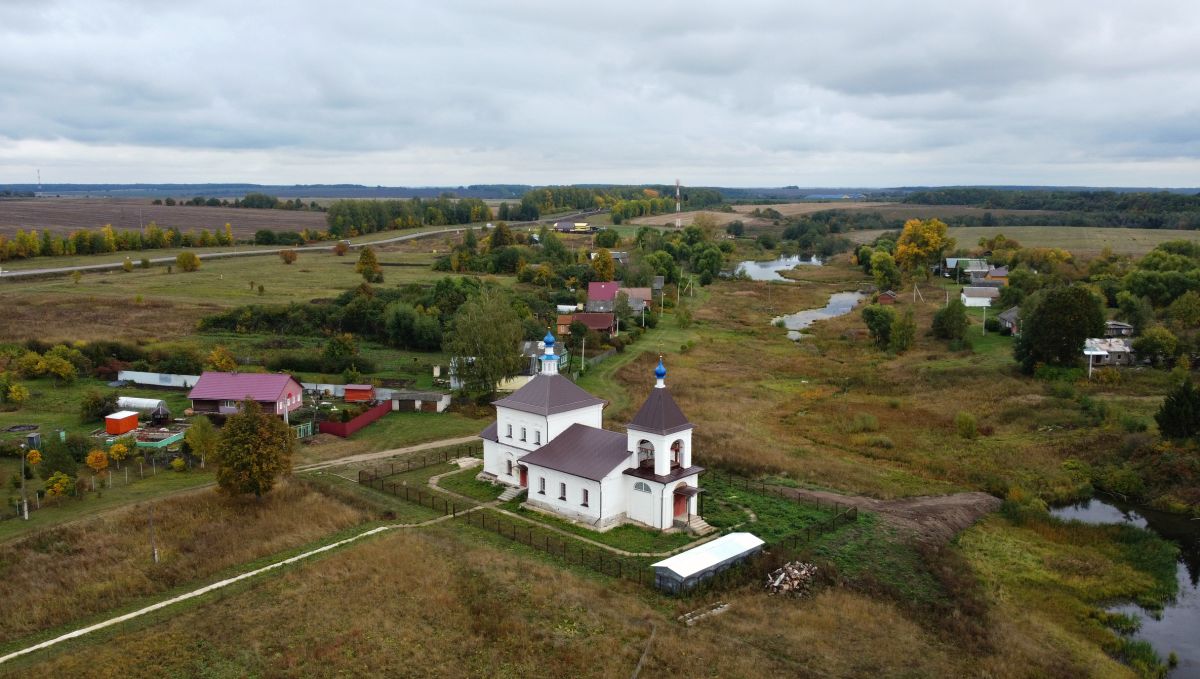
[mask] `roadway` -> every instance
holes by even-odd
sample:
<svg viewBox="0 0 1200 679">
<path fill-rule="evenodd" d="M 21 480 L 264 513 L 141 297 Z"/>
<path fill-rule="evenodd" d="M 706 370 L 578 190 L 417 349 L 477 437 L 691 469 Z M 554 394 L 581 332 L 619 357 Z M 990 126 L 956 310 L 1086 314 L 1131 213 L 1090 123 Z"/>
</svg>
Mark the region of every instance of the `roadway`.
<svg viewBox="0 0 1200 679">
<path fill-rule="evenodd" d="M 12 279 L 69 274 L 74 271 L 89 272 L 121 269 L 124 262 L 111 262 L 109 263 L 7 271 L 0 272 L 0 279 Z M 202 260 L 252 256 L 276 255 L 283 250 L 293 250 L 299 253 L 307 252 L 330 251 L 335 247 L 335 242 L 330 244 L 246 250 L 238 250 L 203 253 L 197 252 L 197 257 Z M 444 234 L 462 232 L 468 225 L 459 225 L 442 229 L 409 233 L 379 240 L 355 242 L 349 242 L 349 248 L 383 245 Z M 598 209 L 578 212 L 549 219 L 526 222 L 510 222 L 509 225 L 516 228 L 529 228 L 562 220 L 571 219 L 593 215 L 603 211 Z M 158 257 L 149 259 L 151 264 L 175 264 L 175 257 Z"/>
</svg>

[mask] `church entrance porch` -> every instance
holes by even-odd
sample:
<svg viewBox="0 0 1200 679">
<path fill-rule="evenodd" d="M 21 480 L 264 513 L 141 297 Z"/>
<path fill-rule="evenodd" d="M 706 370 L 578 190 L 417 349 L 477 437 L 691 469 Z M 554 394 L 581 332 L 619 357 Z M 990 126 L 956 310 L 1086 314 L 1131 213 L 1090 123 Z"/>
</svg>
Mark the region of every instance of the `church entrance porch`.
<svg viewBox="0 0 1200 679">
<path fill-rule="evenodd" d="M 673 497 L 673 519 L 686 522 L 690 517 L 690 499 L 699 492 L 698 488 L 685 485 L 680 485 L 675 489 Z"/>
</svg>

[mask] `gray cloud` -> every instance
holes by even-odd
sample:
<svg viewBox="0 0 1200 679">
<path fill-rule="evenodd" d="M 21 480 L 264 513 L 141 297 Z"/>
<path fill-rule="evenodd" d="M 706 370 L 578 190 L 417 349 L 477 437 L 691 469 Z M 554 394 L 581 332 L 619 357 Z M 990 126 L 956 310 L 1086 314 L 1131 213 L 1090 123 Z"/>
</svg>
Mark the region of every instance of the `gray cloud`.
<svg viewBox="0 0 1200 679">
<path fill-rule="evenodd" d="M 1199 174 L 1200 52 L 1200 5 L 1173 2 L 831 3 L 764 2 L 610 3 L 588 7 L 540 2 L 344 3 L 298 1 L 289 3 L 21 0 L 0 6 L 0 181 L 28 182 L 39 166 L 51 181 L 224 181 L 452 184 L 483 182 L 672 181 L 736 185 L 888 185 L 930 183 L 1090 183 L 1116 185 L 1196 185 Z"/>
</svg>

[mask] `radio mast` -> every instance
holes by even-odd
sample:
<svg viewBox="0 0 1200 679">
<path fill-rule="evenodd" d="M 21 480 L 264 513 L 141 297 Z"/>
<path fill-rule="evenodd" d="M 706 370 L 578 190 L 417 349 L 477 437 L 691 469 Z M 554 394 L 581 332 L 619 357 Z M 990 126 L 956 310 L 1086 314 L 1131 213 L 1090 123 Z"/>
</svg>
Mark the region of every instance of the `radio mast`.
<svg viewBox="0 0 1200 679">
<path fill-rule="evenodd" d="M 676 216 L 675 225 L 677 229 L 681 227 L 681 223 L 682 221 L 680 216 L 681 210 L 681 197 L 680 182 L 678 178 L 676 180 Z"/>
</svg>

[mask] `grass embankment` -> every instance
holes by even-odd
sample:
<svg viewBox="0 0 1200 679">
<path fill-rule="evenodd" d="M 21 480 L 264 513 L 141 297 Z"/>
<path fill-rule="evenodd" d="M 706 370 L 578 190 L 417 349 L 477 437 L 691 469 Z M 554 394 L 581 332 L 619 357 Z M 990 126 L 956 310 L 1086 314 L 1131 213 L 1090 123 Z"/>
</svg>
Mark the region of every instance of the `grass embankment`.
<svg viewBox="0 0 1200 679">
<path fill-rule="evenodd" d="M 699 666 L 712 676 L 857 676 L 872 675 L 953 676 L 965 668 L 953 645 L 932 640 L 888 604 L 841 590 L 826 591 L 809 604 L 760 596 L 735 602 L 734 611 L 691 628 L 678 627 L 673 618 L 685 609 L 649 597 L 635 584 L 594 577 L 535 558 L 529 548 L 485 536 L 465 542 L 454 526 L 439 526 L 416 533 L 391 534 L 289 569 L 280 575 L 215 597 L 214 601 L 68 643 L 59 651 L 21 661 L 13 667 L 34 672 L 105 674 L 150 665 L 161 675 L 203 674 L 215 677 L 255 675 L 308 676 L 332 674 L 518 677 L 546 671 L 565 676 L 626 677 L 634 670 L 654 626 L 659 628 L 642 669 L 644 677 L 693 674 Z"/>
<path fill-rule="evenodd" d="M 480 473 L 480 467 L 470 467 L 443 477 L 438 482 L 439 487 L 451 492 L 482 502 L 487 502 L 495 500 L 503 493 L 505 487 L 501 485 L 479 480 L 475 477 Z"/>
<path fill-rule="evenodd" d="M 85 616 L 109 610 L 271 554 L 304 544 L 368 519 L 368 513 L 299 484 L 285 482 L 261 501 L 249 499 L 231 500 L 209 491 L 132 507 L 80 523 L 43 531 L 27 538 L 0 545 L 0 598 L 4 601 L 8 621 L 0 631 L 0 642 L 10 641 Z M 150 544 L 149 511 L 152 507 L 159 562 L 154 564 Z"/>
<path fill-rule="evenodd" d="M 294 462 L 298 465 L 340 458 L 353 455 L 397 449 L 432 441 L 476 435 L 487 425 L 487 420 L 479 420 L 456 412 L 430 413 L 391 412 L 348 438 L 344 439 L 330 435 L 320 435 L 311 442 L 298 447 Z"/>
</svg>

